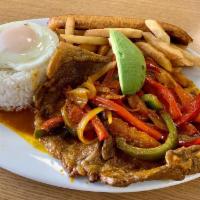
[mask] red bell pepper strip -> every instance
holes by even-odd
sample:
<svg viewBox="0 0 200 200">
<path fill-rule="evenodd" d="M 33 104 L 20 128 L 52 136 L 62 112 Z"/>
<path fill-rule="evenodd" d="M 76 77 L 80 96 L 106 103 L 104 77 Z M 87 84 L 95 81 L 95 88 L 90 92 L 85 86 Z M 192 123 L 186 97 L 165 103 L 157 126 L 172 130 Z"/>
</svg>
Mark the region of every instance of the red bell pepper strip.
<svg viewBox="0 0 200 200">
<path fill-rule="evenodd" d="M 104 81 L 103 79 L 103 84 L 107 84 L 111 82 L 112 81 L 115 70 L 115 68 L 111 69 L 110 72 L 109 70 L 105 76 Z"/>
<path fill-rule="evenodd" d="M 108 99 L 106 99 L 102 97 L 95 97 L 92 102 L 98 105 L 102 105 L 101 106 L 106 108 L 107 109 L 114 111 L 125 120 L 140 130 L 145 132 L 154 138 L 158 140 L 162 139 L 162 134 L 158 131 L 147 125 L 142 121 L 140 120 L 129 112 L 122 106 Z"/>
<path fill-rule="evenodd" d="M 182 115 L 181 111 L 171 91 L 167 88 L 161 84 L 152 79 L 153 78 L 147 77 L 145 81 L 144 90 L 157 96 L 159 99 L 164 105 L 172 117 L 173 119 L 177 119 L 181 117 Z"/>
<path fill-rule="evenodd" d="M 182 134 L 188 135 L 191 136 L 196 134 L 200 134 L 199 133 L 198 129 L 192 124 L 190 123 L 184 123 L 186 124 L 182 124 L 179 128 L 179 133 Z"/>
<path fill-rule="evenodd" d="M 160 71 L 159 66 L 157 64 L 152 58 L 149 57 L 145 59 L 146 64 L 148 72 L 149 71 L 155 72 L 159 73 Z"/>
<path fill-rule="evenodd" d="M 199 115 L 200 111 L 200 94 L 196 96 L 192 102 L 191 102 L 185 107 L 182 109 L 186 111 L 186 113 L 181 116 L 176 122 L 177 125 L 180 125 L 190 121 L 194 119 Z"/>
<path fill-rule="evenodd" d="M 96 116 L 95 118 L 91 120 L 92 126 L 93 126 L 98 137 L 98 140 L 101 141 L 102 141 L 108 138 L 109 135 L 105 127 L 99 118 Z"/>
<path fill-rule="evenodd" d="M 102 141 L 108 138 L 109 135 L 105 127 L 101 121 L 98 117 L 97 115 L 96 117 L 94 117 L 91 121 L 91 123 L 93 127 L 94 128 L 97 135 L 99 141 Z M 87 112 L 91 110 L 90 109 L 88 105 L 85 109 Z"/>
<path fill-rule="evenodd" d="M 188 104 L 194 100 L 194 97 L 189 93 L 184 90 L 181 86 L 177 84 L 173 89 L 178 97 L 179 97 L 180 102 L 181 100 L 181 105 L 184 107 L 182 108 L 187 107 Z M 195 122 L 200 123 L 200 113 L 194 120 Z"/>
<path fill-rule="evenodd" d="M 183 107 L 190 103 L 193 99 L 193 96 L 184 90 L 181 86 L 177 84 L 177 85 L 173 87 L 175 88 L 172 88 L 178 97 L 181 103 L 181 104 Z"/>
<path fill-rule="evenodd" d="M 200 113 L 194 120 L 195 122 L 200 123 Z"/>
<path fill-rule="evenodd" d="M 179 141 L 179 145 L 181 146 L 188 147 L 194 145 L 200 145 L 200 138 L 195 138 L 197 139 L 192 139 L 194 140 L 186 142 L 184 141 Z"/>
<path fill-rule="evenodd" d="M 47 131 L 47 132 L 53 128 L 55 128 L 63 124 L 64 122 L 63 118 L 61 117 L 63 116 L 58 116 L 51 118 L 46 121 L 42 124 L 41 129 Z"/>
<path fill-rule="evenodd" d="M 141 90 L 137 92 L 136 95 L 138 95 L 140 97 L 144 95 L 144 92 Z"/>
</svg>

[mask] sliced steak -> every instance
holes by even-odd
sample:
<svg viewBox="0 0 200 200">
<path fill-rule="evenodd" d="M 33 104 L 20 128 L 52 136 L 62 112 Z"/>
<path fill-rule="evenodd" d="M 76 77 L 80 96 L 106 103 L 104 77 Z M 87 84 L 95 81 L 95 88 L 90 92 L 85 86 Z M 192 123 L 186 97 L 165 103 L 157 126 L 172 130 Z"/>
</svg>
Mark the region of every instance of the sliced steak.
<svg viewBox="0 0 200 200">
<path fill-rule="evenodd" d="M 135 170 L 130 170 L 126 169 L 126 164 L 114 166 L 113 163 L 107 164 L 102 168 L 100 177 L 102 181 L 108 184 L 116 186 L 126 186 L 132 183 L 139 182 L 147 180 L 153 180 L 170 179 L 179 180 L 184 179 L 185 175 L 193 174 L 200 172 L 200 146 L 192 146 L 187 148 L 180 148 L 176 150 L 171 150 L 167 152 L 165 158 L 166 164 L 162 165 L 158 167 L 153 167 L 149 169 L 142 169 L 134 171 Z"/>
<path fill-rule="evenodd" d="M 114 156 L 107 160 L 102 159 L 101 152 L 100 144 L 97 142 L 89 145 L 81 144 L 78 140 L 70 138 L 63 139 L 59 136 L 46 136 L 40 140 L 44 145 L 48 151 L 55 157 L 61 160 L 63 165 L 68 172 L 70 176 L 88 176 L 89 181 L 96 181 L 100 179 L 101 181 L 111 185 L 118 186 L 126 186 L 132 183 L 139 182 L 147 180 L 166 179 L 170 179 L 179 180 L 183 179 L 186 175 L 200 172 L 200 146 L 193 146 L 186 148 L 180 148 L 175 150 L 171 150 L 167 152 L 165 157 L 165 161 L 155 162 L 145 161 L 132 158 L 128 156 L 122 152 L 117 150 Z"/>
<path fill-rule="evenodd" d="M 70 176 L 88 176 L 88 177 L 90 181 L 94 181 L 98 180 L 99 175 L 99 171 L 100 171 L 103 164 L 101 157 L 100 145 L 98 142 L 88 145 L 86 145 L 82 143 L 75 139 L 69 138 L 65 139 L 59 136 L 48 136 L 41 138 L 40 141 L 45 147 L 48 151 L 51 154 L 56 158 L 62 161 L 64 167 L 68 172 Z"/>
<path fill-rule="evenodd" d="M 115 147 L 115 142 L 111 137 L 104 141 L 103 144 L 98 141 L 87 145 L 80 142 L 76 137 L 70 136 L 48 135 L 40 138 L 40 142 L 44 145 L 50 154 L 61 161 L 64 167 L 68 172 L 70 176 L 88 176 L 89 181 L 96 181 L 100 180 L 108 184 L 116 186 L 126 186 L 132 183 L 148 180 L 161 179 L 173 179 L 178 180 L 183 179 L 186 175 L 200 172 L 200 146 L 195 146 L 168 151 L 166 154 L 165 159 L 156 162 L 139 160 L 126 155 Z M 93 73 L 98 69 L 111 60 L 109 58 L 100 56 L 95 54 L 67 44 L 62 44 L 57 48 L 62 48 L 59 65 L 57 70 L 51 79 L 46 81 L 43 86 L 39 89 L 35 97 L 36 113 L 36 127 L 40 129 L 40 124 L 46 119 L 57 114 L 64 102 L 65 97 L 63 92 L 68 86 L 75 87 L 87 78 L 87 76 Z M 136 146 L 143 147 L 154 147 L 159 145 L 158 142 L 150 137 L 146 137 L 146 133 L 138 131 L 127 123 L 120 119 L 113 117 L 113 123 L 108 127 L 113 139 L 116 135 L 125 137 Z M 70 110 L 74 117 L 75 110 L 72 106 Z M 147 142 L 140 143 L 140 136 Z M 78 118 L 74 118 L 73 124 L 75 124 Z M 148 146 L 150 142 L 152 146 Z"/>
</svg>

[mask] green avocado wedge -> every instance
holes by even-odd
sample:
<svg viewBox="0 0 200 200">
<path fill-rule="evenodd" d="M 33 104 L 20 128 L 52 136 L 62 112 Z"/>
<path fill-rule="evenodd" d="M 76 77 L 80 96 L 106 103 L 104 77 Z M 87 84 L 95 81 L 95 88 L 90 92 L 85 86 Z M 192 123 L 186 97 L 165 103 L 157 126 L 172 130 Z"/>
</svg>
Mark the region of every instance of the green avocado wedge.
<svg viewBox="0 0 200 200">
<path fill-rule="evenodd" d="M 138 47 L 123 34 L 120 32 L 112 29 L 111 28 L 109 32 L 110 34 L 110 41 L 112 48 L 114 55 L 115 53 L 117 63 L 119 78 L 120 86 L 123 94 L 126 95 L 130 94 L 134 94 L 142 88 L 145 79 L 146 73 L 146 65 L 144 57 L 142 53 Z"/>
</svg>

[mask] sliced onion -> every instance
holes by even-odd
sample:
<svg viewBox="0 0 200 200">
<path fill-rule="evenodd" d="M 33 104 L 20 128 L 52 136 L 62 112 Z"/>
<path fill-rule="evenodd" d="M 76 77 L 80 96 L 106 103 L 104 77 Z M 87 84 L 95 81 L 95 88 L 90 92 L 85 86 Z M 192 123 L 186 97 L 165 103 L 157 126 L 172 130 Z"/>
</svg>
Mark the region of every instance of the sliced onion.
<svg viewBox="0 0 200 200">
<path fill-rule="evenodd" d="M 91 92 L 87 89 L 83 88 L 78 88 L 74 89 L 68 92 L 68 95 L 70 99 L 82 108 L 87 104 L 88 100 L 88 94 Z"/>
<path fill-rule="evenodd" d="M 110 70 L 116 67 L 116 61 L 112 61 L 114 62 L 111 62 L 106 65 L 94 74 L 90 76 L 90 79 L 94 82 L 99 79 L 99 78 L 105 74 Z"/>
<path fill-rule="evenodd" d="M 63 118 L 64 122 L 66 126 L 71 127 L 68 117 L 68 115 L 66 109 L 66 104 L 64 104 L 64 105 L 61 109 L 61 114 Z"/>
<path fill-rule="evenodd" d="M 162 130 L 166 130 L 167 132 L 167 128 L 165 124 L 162 120 L 163 119 L 158 116 L 160 115 L 158 115 L 154 112 L 150 112 L 148 115 L 148 116 L 154 124 L 154 125 Z"/>
<path fill-rule="evenodd" d="M 79 123 L 77 127 L 77 134 L 80 141 L 85 144 L 89 144 L 93 142 L 95 141 L 93 140 L 87 140 L 84 136 L 84 131 L 86 127 L 90 120 L 94 118 L 97 114 L 105 110 L 103 109 L 105 108 L 98 107 L 96 108 L 95 108 L 88 112 L 82 119 Z"/>
<path fill-rule="evenodd" d="M 112 124 L 112 112 L 108 110 L 109 111 L 106 111 L 107 118 L 108 120 L 108 124 Z"/>
<path fill-rule="evenodd" d="M 96 95 L 96 91 L 97 93 L 96 88 L 93 83 L 91 79 L 89 77 L 88 80 L 81 85 L 89 90 L 88 97 L 91 99 L 95 97 Z"/>
</svg>

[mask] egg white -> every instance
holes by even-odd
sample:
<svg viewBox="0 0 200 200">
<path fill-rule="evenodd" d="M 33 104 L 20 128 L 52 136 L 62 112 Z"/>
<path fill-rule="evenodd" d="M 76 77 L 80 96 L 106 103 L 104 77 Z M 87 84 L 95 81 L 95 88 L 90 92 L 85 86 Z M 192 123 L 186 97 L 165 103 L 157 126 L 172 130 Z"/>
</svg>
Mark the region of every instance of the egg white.
<svg viewBox="0 0 200 200">
<path fill-rule="evenodd" d="M 0 26 L 0 32 L 7 29 L 13 27 L 11 28 L 16 27 L 20 25 L 25 25 L 30 27 L 37 35 L 39 39 L 38 38 L 38 43 L 36 47 L 32 48 L 25 52 L 21 53 L 10 52 L 10 51 L 1 49 L 0 54 L 0 69 L 12 69 L 18 71 L 30 70 L 38 68 L 43 66 L 47 63 L 54 51 L 58 45 L 59 41 L 58 36 L 51 30 L 47 27 L 36 24 L 31 22 L 21 21 L 16 21 L 18 22 L 13 22 L 1 25 Z"/>
</svg>

